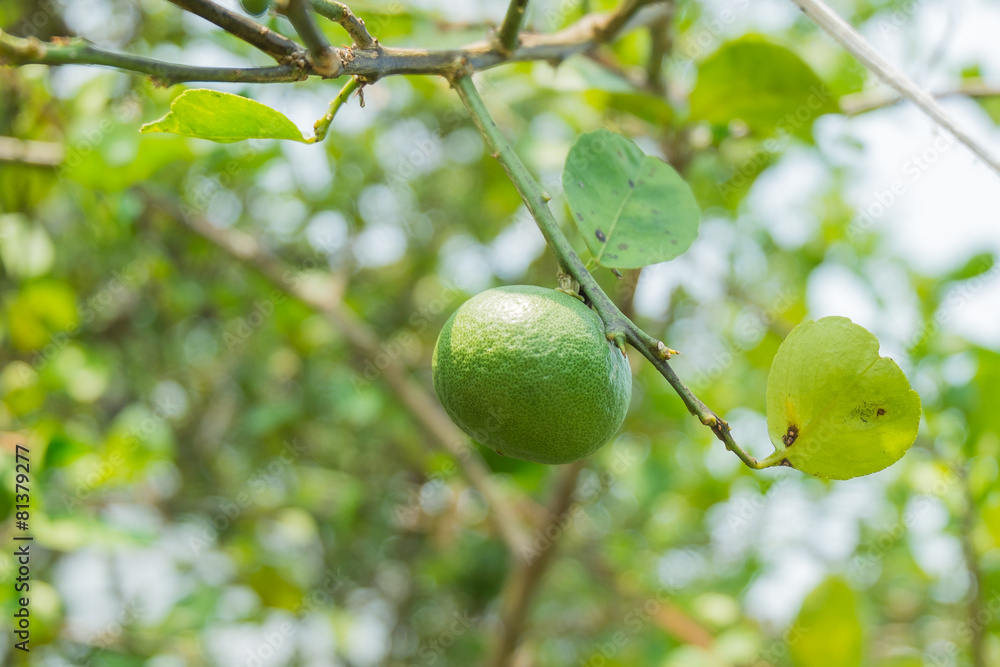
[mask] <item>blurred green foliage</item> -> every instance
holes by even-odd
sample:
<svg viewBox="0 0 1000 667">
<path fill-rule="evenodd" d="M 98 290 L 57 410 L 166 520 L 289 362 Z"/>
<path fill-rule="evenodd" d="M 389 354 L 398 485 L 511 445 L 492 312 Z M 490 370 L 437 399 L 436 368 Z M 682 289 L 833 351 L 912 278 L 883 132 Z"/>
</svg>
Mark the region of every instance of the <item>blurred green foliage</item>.
<svg viewBox="0 0 1000 667">
<path fill-rule="evenodd" d="M 163 196 L 219 227 L 247 231 L 287 262 L 297 285 L 332 273 L 346 282 L 344 299 L 428 387 L 430 352 L 444 319 L 471 293 L 510 282 L 553 285 L 556 267 L 512 188 L 442 79 L 393 77 L 366 88 L 364 110 L 354 98 L 340 112 L 325 143 L 307 146 L 258 141 L 227 145 L 137 132 L 142 124 L 161 117 L 184 87 L 158 88 L 140 78 L 104 69 L 0 68 L 0 135 L 57 144 L 66 152 L 59 167 L 0 162 L 0 532 L 12 543 L 14 443 L 28 443 L 32 458 L 32 665 L 470 665 L 482 663 L 496 632 L 499 597 L 512 561 L 486 517 L 489 509 L 448 458 L 429 448 L 413 417 L 328 322 L 189 230 L 147 196 Z M 655 97 L 587 58 L 504 66 L 483 76 L 484 97 L 572 231 L 558 179 L 575 136 L 605 126 L 666 157 L 686 176 L 704 212 L 701 238 L 687 257 L 622 279 L 598 269 L 601 285 L 631 314 L 635 286 L 677 266 L 678 279 L 646 300 L 635 319 L 683 353 L 675 368 L 705 402 L 730 420 L 737 440 L 759 456 L 769 451 L 763 417 L 767 369 L 783 336 L 810 313 L 806 287 L 818 272 L 836 265 L 864 287 L 887 322 L 892 298 L 913 303 L 914 324 L 905 336 L 886 337 L 925 405 L 920 437 L 901 462 L 873 477 L 832 484 L 785 469 L 751 473 L 687 412 L 663 379 L 633 353 L 633 404 L 620 436 L 588 461 L 577 490 L 582 509 L 558 536 L 559 549 L 530 612 L 519 665 L 828 666 L 973 665 L 972 646 L 982 647 L 984 664 L 1000 664 L 1000 487 L 1000 355 L 949 330 L 946 315 L 968 305 L 995 275 L 992 255 L 964 258 L 946 275 L 924 275 L 883 238 L 880 226 L 856 232 L 842 186 L 849 168 L 824 158 L 811 133 L 816 116 L 867 84 L 863 72 L 800 17 L 760 35 L 729 42 L 752 13 L 738 0 L 727 22 L 708 3 L 684 0 L 671 27 L 674 51 L 663 58 L 671 94 Z M 249 47 L 164 2 L 111 0 L 55 5 L 13 0 L 0 6 L 3 30 L 45 38 L 79 32 L 110 48 L 191 61 L 266 62 Z M 819 197 L 800 216 L 801 242 L 789 241 L 746 197 L 789 152 L 816 156 L 828 174 Z M 383 44 L 439 47 L 482 38 L 484 24 L 441 26 L 450 14 L 419 4 L 351 4 Z M 219 87 L 276 106 L 303 129 L 322 114 L 344 81 Z M 502 490 L 546 501 L 558 471 L 482 452 Z M 642 77 L 650 49 L 649 31 L 636 31 L 608 50 L 628 74 Z M 540 6 L 528 23 L 548 31 L 580 17 L 581 5 Z M 0 552 L 0 609 L 8 620 L 15 606 L 12 549 Z M 854 24 L 905 11 L 904 2 L 848 2 Z M 780 122 L 819 84 L 831 97 L 792 129 Z M 3 635 L 4 665 L 14 656 L 10 635 Z M 336 26 L 323 26 L 333 43 L 347 41 Z M 268 15 L 260 20 L 285 31 L 284 21 Z"/>
</svg>

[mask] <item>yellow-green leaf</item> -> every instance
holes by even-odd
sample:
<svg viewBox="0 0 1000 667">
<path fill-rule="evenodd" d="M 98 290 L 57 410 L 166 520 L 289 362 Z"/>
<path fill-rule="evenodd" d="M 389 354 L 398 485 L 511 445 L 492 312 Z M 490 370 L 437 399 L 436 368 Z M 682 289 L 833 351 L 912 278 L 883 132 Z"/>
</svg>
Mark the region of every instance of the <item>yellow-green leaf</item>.
<svg viewBox="0 0 1000 667">
<path fill-rule="evenodd" d="M 172 102 L 170 111 L 162 118 L 141 127 L 140 132 L 158 132 L 171 133 L 225 143 L 251 139 L 281 139 L 308 143 L 294 123 L 284 115 L 271 107 L 241 96 L 207 89 L 186 90 Z"/>
<path fill-rule="evenodd" d="M 915 441 L 921 412 L 920 399 L 897 364 L 891 359 L 879 356 L 879 342 L 873 334 L 844 317 L 828 317 L 815 321 L 805 321 L 795 328 L 780 346 L 773 360 L 768 380 L 766 401 L 768 432 L 776 451 L 764 461 L 764 465 L 778 465 L 786 462 L 795 468 L 817 476 L 836 479 L 847 479 L 879 471 L 898 460 Z"/>
</svg>

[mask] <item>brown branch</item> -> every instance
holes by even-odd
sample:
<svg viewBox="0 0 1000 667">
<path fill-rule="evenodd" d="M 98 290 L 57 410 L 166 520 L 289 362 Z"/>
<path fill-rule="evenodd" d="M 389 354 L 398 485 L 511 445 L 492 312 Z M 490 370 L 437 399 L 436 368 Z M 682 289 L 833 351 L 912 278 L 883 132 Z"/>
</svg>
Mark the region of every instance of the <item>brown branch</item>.
<svg viewBox="0 0 1000 667">
<path fill-rule="evenodd" d="M 503 54 L 495 40 L 485 40 L 456 49 L 435 50 L 408 48 L 335 49 L 343 65 L 341 74 L 359 77 L 360 83 L 371 83 L 385 76 L 423 74 L 451 75 L 459 64 L 476 71 L 489 69 L 509 62 L 546 61 L 556 64 L 573 55 L 589 51 L 616 35 L 608 25 L 621 23 L 621 13 L 590 14 L 559 32 L 548 34 L 522 33 L 520 47 L 513 54 Z M 148 75 L 166 84 L 187 81 L 224 81 L 270 83 L 302 80 L 310 75 L 320 75 L 308 58 L 308 52 L 286 38 L 282 39 L 295 46 L 298 58 L 291 58 L 289 64 L 268 68 L 218 68 L 177 65 L 136 56 L 108 52 L 79 40 L 68 42 L 43 42 L 11 36 L 0 31 L 0 59 L 12 65 L 41 64 L 55 65 L 72 64 L 107 66 Z M 647 25 L 664 16 L 668 6 L 660 3 L 629 14 L 620 30 L 627 30 Z M 191 0 L 170 0 L 176 4 L 188 3 L 201 5 Z"/>
<path fill-rule="evenodd" d="M 286 62 L 291 58 L 304 56 L 306 51 L 292 40 L 240 14 L 236 13 L 208 0 L 168 0 L 173 4 L 205 19 L 281 62 Z"/>
<path fill-rule="evenodd" d="M 651 38 L 650 53 L 647 65 L 647 74 L 646 83 L 647 89 L 661 96 L 666 93 L 666 87 L 663 75 L 663 60 L 671 51 L 673 47 L 671 29 L 673 14 L 676 9 L 675 2 L 669 1 L 670 13 L 651 25 L 649 29 Z"/>
<path fill-rule="evenodd" d="M 11 137 L 0 136 L 0 161 L 4 161 L 43 166 L 57 166 L 62 162 L 65 156 L 65 148 L 61 143 L 23 140 Z"/>
<path fill-rule="evenodd" d="M 524 629 L 531 604 L 538 591 L 540 581 L 556 554 L 558 542 L 568 522 L 570 508 L 579 473 L 583 466 L 584 461 L 578 461 L 562 467 L 556 489 L 549 504 L 549 516 L 536 528 L 535 535 L 551 542 L 532 558 L 518 563 L 506 582 L 502 596 L 500 613 L 502 626 L 498 640 L 488 664 L 494 667 L 507 667 L 517 647 Z"/>
<path fill-rule="evenodd" d="M 600 41 L 607 41 L 620 32 L 644 6 L 652 4 L 654 0 L 625 0 L 615 11 L 610 14 L 608 20 L 599 28 L 597 35 Z"/>
<path fill-rule="evenodd" d="M 311 290 L 305 290 L 299 283 L 288 279 L 293 273 L 279 260 L 270 255 L 255 238 L 237 230 L 216 228 L 198 215 L 189 215 L 177 204 L 142 189 L 142 193 L 154 208 L 183 223 L 188 228 L 263 275 L 277 287 L 305 305 L 324 315 L 358 353 L 367 358 L 382 361 L 386 358 L 378 337 L 337 295 L 327 291 L 321 296 Z M 483 460 L 470 446 L 467 437 L 454 425 L 435 399 L 412 378 L 409 371 L 398 358 L 390 357 L 388 365 L 381 371 L 384 379 L 401 402 L 432 438 L 435 445 L 453 456 L 472 486 L 479 491 L 490 508 L 492 521 L 513 556 L 517 557 L 528 549 L 528 537 L 515 508 L 497 489 Z"/>
<path fill-rule="evenodd" d="M 840 107 L 842 112 L 847 115 L 856 115 L 896 105 L 904 100 L 899 95 L 865 92 L 867 93 L 857 93 L 843 96 L 840 101 Z M 940 99 L 959 96 L 977 98 L 1000 97 L 1000 88 L 989 85 L 981 81 L 967 81 L 952 89 L 934 92 L 933 97 Z"/>
</svg>

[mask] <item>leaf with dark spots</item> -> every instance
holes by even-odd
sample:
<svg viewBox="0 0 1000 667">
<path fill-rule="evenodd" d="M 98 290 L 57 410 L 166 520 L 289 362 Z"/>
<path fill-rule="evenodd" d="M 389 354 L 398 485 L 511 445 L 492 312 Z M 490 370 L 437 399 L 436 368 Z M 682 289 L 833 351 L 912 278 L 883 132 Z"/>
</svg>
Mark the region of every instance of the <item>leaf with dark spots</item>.
<svg viewBox="0 0 1000 667">
<path fill-rule="evenodd" d="M 765 466 L 777 465 L 788 459 L 800 471 L 826 478 L 847 479 L 876 472 L 892 464 L 913 444 L 918 432 L 921 410 L 919 397 L 911 388 L 905 375 L 893 360 L 879 356 L 879 340 L 869 332 L 844 317 L 826 317 L 816 321 L 806 321 L 797 326 L 780 345 L 771 364 L 766 395 L 768 433 L 776 451 L 760 463 Z"/>
<path fill-rule="evenodd" d="M 606 130 L 598 130 L 580 136 L 567 157 L 563 178 L 564 189 L 574 219 L 597 263 L 608 268 L 636 268 L 672 259 L 688 249 L 697 235 L 700 213 L 690 188 L 671 166 L 656 158 L 646 155 L 628 139 Z M 675 242 L 669 244 L 661 243 L 663 232 L 668 230 Z"/>
</svg>

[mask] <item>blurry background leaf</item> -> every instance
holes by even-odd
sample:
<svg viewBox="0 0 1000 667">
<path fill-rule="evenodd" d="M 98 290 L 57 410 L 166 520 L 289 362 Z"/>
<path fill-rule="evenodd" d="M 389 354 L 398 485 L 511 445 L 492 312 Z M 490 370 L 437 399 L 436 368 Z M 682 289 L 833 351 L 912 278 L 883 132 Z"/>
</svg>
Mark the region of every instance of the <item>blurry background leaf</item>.
<svg viewBox="0 0 1000 667">
<path fill-rule="evenodd" d="M 820 79 L 799 56 L 759 35 L 748 35 L 723 45 L 698 66 L 698 81 L 690 95 L 691 120 L 704 120 L 716 125 L 724 126 L 737 119 L 746 123 L 754 134 L 765 137 L 778 133 L 788 133 L 803 137 L 810 137 L 812 121 L 821 114 L 837 111 L 836 100 Z"/>
<path fill-rule="evenodd" d="M 841 578 L 829 578 L 806 597 L 794 626 L 790 631 L 789 640 L 790 653 L 796 667 L 859 667 L 862 663 L 863 639 L 855 595 L 848 583 Z"/>
</svg>

